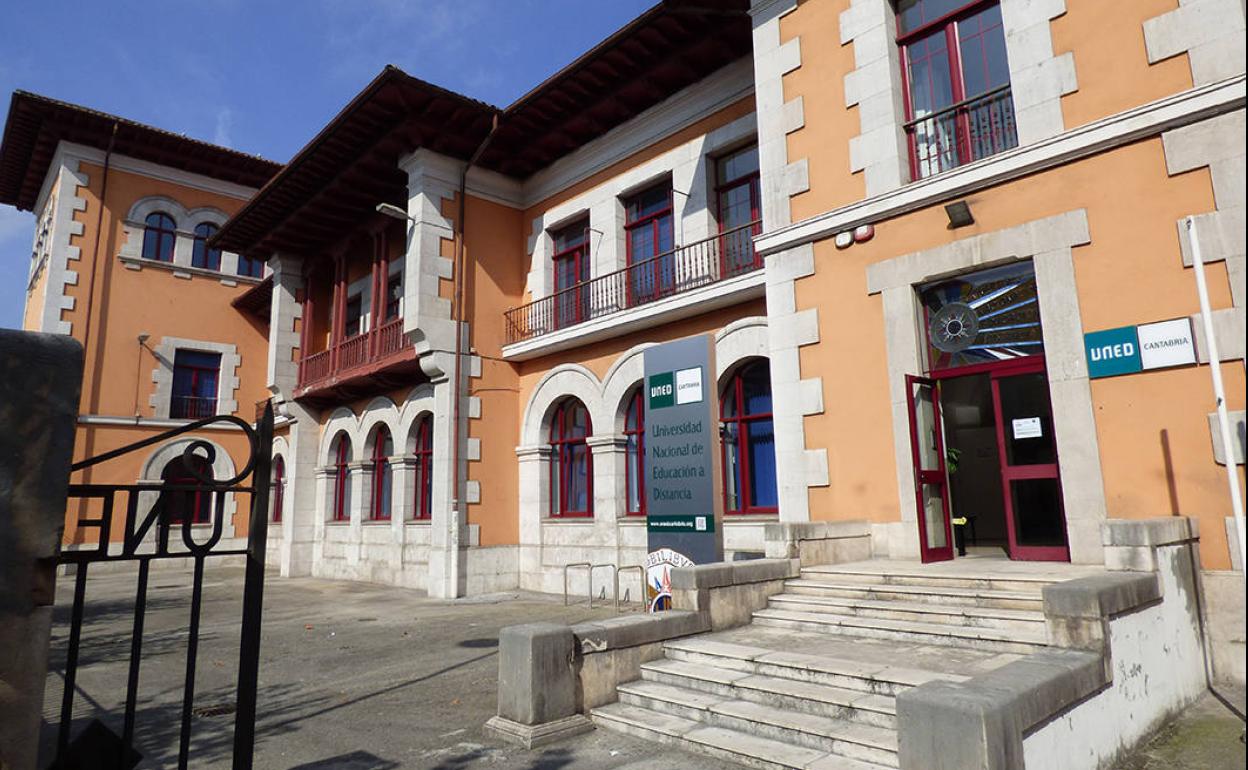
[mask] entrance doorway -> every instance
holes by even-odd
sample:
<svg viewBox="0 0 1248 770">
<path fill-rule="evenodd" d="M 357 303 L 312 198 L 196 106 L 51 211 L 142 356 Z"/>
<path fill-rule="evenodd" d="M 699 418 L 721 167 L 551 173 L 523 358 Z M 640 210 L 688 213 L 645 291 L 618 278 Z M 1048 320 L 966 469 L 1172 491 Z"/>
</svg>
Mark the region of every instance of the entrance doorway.
<svg viewBox="0 0 1248 770">
<path fill-rule="evenodd" d="M 971 545 L 1001 548 L 1011 559 L 1069 561 L 1069 554 L 1035 283 L 1030 263 L 1021 263 L 964 276 L 919 289 L 927 313 L 929 370 L 926 376 L 907 376 L 921 558 L 926 562 L 954 558 L 953 520 L 961 521 L 962 533 Z"/>
</svg>

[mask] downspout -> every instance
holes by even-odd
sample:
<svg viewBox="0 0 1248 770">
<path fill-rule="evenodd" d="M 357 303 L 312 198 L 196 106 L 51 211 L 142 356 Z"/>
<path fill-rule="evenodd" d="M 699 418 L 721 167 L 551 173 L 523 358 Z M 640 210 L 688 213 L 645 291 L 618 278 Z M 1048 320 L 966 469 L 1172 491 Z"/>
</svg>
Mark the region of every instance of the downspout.
<svg viewBox="0 0 1248 770">
<path fill-rule="evenodd" d="M 452 444 L 452 502 L 453 526 L 451 544 L 454 554 L 452 558 L 454 565 L 451 577 L 453 584 L 449 592 L 454 597 L 459 596 L 459 573 L 458 552 L 460 545 L 461 519 L 461 440 L 466 438 L 467 430 L 461 428 L 461 403 L 466 392 L 462 379 L 465 292 L 464 279 L 467 270 L 465 242 L 466 236 L 466 188 L 468 172 L 475 165 L 494 137 L 500 124 L 499 113 L 494 113 L 490 130 L 464 166 L 461 174 L 458 195 L 458 233 L 453 270 L 453 293 L 451 315 L 455 325 L 455 340 L 452 365 L 452 429 L 454 433 Z M 462 523 L 466 524 L 466 510 Z"/>
</svg>

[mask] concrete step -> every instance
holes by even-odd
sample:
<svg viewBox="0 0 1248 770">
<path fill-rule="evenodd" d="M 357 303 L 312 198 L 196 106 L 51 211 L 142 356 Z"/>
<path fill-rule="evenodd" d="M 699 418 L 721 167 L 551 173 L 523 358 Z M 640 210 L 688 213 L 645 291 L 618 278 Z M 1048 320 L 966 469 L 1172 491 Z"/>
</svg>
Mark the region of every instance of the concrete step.
<svg viewBox="0 0 1248 770">
<path fill-rule="evenodd" d="M 816 596 L 937 603 L 942 605 L 1042 611 L 1043 605 L 1042 595 L 1037 591 L 1001 591 L 971 588 L 957 588 L 944 586 L 872 584 L 835 581 L 831 580 L 799 578 L 786 582 L 786 593 Z"/>
<path fill-rule="evenodd" d="M 634 684 L 673 687 L 717 700 L 741 700 L 889 729 L 896 729 L 895 702 L 893 696 L 780 677 L 775 677 L 680 660 L 662 659 L 641 666 L 642 681 Z M 631 684 L 619 687 L 622 699 Z"/>
<path fill-rule="evenodd" d="M 906 585 L 939 588 L 979 589 L 996 591 L 1023 592 L 1039 595 L 1045 585 L 1080 576 L 1075 574 L 1066 576 L 1043 574 L 1010 573 L 1002 572 L 996 574 L 970 570 L 958 571 L 949 570 L 938 572 L 918 565 L 911 567 L 891 566 L 886 570 L 866 566 L 840 565 L 816 565 L 802 568 L 800 575 L 801 579 L 872 585 Z"/>
<path fill-rule="evenodd" d="M 813 612 L 831 612 L 837 614 L 951 625 L 966 627 L 1043 631 L 1045 619 L 1040 611 L 953 606 L 948 606 L 931 602 L 914 602 L 787 594 L 773 595 L 769 600 L 769 607 L 773 609 Z"/>
<path fill-rule="evenodd" d="M 897 766 L 894 752 L 883 752 L 883 756 L 891 756 L 892 760 L 882 764 L 870 762 L 823 750 L 765 737 L 735 729 L 709 725 L 699 721 L 625 703 L 615 703 L 591 710 L 591 718 L 598 726 L 749 766 L 769 770 L 789 770 L 799 768 L 807 770 L 875 770 Z"/>
<path fill-rule="evenodd" d="M 732 671 L 827 686 L 840 689 L 891 696 L 911 687 L 934 680 L 965 681 L 968 677 L 880 663 L 872 663 L 826 655 L 774 650 L 724 642 L 712 639 L 692 637 L 664 642 L 664 653 L 668 661 L 703 665 L 723 672 L 720 676 L 727 685 L 735 681 L 727 675 Z"/>
<path fill-rule="evenodd" d="M 765 626 L 828 633 L 835 633 L 881 639 L 896 639 L 929 644 L 940 644 L 983 650 L 1028 654 L 1046 646 L 1044 628 L 1040 627 L 1037 631 L 956 626 L 943 623 L 930 623 L 879 618 L 870 618 L 826 612 L 809 612 L 774 609 L 764 609 L 753 613 L 753 623 Z"/>
</svg>

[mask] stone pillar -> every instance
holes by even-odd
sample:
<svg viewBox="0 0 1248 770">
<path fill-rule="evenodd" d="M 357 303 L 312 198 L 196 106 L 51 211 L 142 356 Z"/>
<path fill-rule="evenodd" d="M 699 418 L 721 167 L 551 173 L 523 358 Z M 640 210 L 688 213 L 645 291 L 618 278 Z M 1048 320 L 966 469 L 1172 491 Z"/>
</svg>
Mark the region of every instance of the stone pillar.
<svg viewBox="0 0 1248 770">
<path fill-rule="evenodd" d="M 465 501 L 463 495 L 466 472 L 466 448 L 461 443 L 460 460 L 460 489 L 456 490 L 452 481 L 452 458 L 455 435 L 462 432 L 453 430 L 452 417 L 454 395 L 449 377 L 434 382 L 434 400 L 432 520 L 429 566 L 428 595 L 434 598 L 455 598 L 464 595 L 465 581 L 462 572 L 462 549 L 467 541 L 464 524 Z M 466 408 L 461 411 L 461 422 L 467 413 Z"/>
<path fill-rule="evenodd" d="M 591 452 L 593 477 L 594 515 L 595 520 L 612 524 L 626 515 L 626 472 L 625 468 L 627 439 L 621 435 L 590 436 L 586 442 Z"/>
<path fill-rule="evenodd" d="M 81 344 L 71 337 L 0 329 L 0 767 L 16 770 L 33 770 L 36 766 L 55 589 L 55 573 L 65 518 L 67 492 L 82 378 L 83 352 Z"/>
<path fill-rule="evenodd" d="M 301 318 L 302 307 L 297 294 L 303 290 L 302 261 L 289 255 L 276 254 L 268 262 L 272 271 L 273 289 L 270 314 L 267 379 L 267 388 L 281 401 L 288 401 L 297 385 L 298 363 L 294 358 L 294 350 L 300 348 L 300 335 L 295 330 L 295 320 Z"/>
<path fill-rule="evenodd" d="M 503 628 L 499 640 L 499 679 L 498 714 L 487 722 L 486 729 L 504 739 L 530 748 L 591 730 L 593 724 L 577 711 L 577 682 L 573 666 L 575 640 L 571 627 L 548 622 Z"/>
<path fill-rule="evenodd" d="M 542 562 L 542 520 L 549 515 L 549 486 L 547 481 L 551 451 L 549 445 L 518 446 L 516 450 L 519 469 L 519 514 L 520 522 L 519 539 L 520 543 L 519 558 L 520 588 L 528 590 L 540 590 Z"/>
<path fill-rule="evenodd" d="M 280 572 L 283 577 L 311 575 L 313 556 L 313 547 L 319 522 L 324 520 L 325 504 L 317 500 L 317 455 L 320 427 L 313 413 L 296 402 L 287 402 L 282 405 L 283 414 L 290 420 L 287 436 L 286 481 L 280 552 Z"/>
</svg>

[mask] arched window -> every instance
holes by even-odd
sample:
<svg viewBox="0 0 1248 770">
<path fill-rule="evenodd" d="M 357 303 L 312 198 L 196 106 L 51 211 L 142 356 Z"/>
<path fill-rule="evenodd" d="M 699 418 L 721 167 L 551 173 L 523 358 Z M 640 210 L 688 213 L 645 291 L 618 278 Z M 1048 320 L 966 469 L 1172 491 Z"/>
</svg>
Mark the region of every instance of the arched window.
<svg viewBox="0 0 1248 770">
<path fill-rule="evenodd" d="M 209 248 L 207 242 L 219 229 L 216 224 L 205 222 L 196 226 L 194 230 L 194 240 L 192 256 L 192 266 L 216 271 L 220 271 L 221 261 L 221 253 L 219 249 Z"/>
<path fill-rule="evenodd" d="M 168 215 L 162 212 L 153 212 L 146 217 L 142 254 L 142 258 L 168 262 L 173 262 L 176 233 L 174 220 Z"/>
<path fill-rule="evenodd" d="M 642 390 L 638 388 L 629 400 L 625 419 L 626 453 L 626 473 L 627 515 L 646 516 L 646 509 L 644 471 L 644 439 L 645 429 Z"/>
<path fill-rule="evenodd" d="M 272 510 L 272 521 L 279 524 L 282 520 L 285 482 L 285 466 L 283 457 L 279 455 L 273 459 L 271 500 Z"/>
<path fill-rule="evenodd" d="M 192 524 L 206 524 L 211 522 L 212 516 L 213 493 L 209 490 L 201 489 L 167 489 L 162 492 L 162 500 L 165 507 L 167 525 L 180 524 L 189 518 Z M 201 486 L 204 482 L 194 474 L 183 456 L 180 455 L 166 464 L 160 477 L 165 484 L 173 486 Z M 212 478 L 212 469 L 207 460 L 195 454 L 190 463 L 202 477 L 208 479 Z"/>
<path fill-rule="evenodd" d="M 371 519 L 376 520 L 389 520 L 391 516 L 391 507 L 393 487 L 393 471 L 389 458 L 394 452 L 393 442 L 390 433 L 383 425 L 377 428 L 372 454 L 373 472 L 371 503 Z"/>
<path fill-rule="evenodd" d="M 432 516 L 432 499 L 433 421 L 431 415 L 425 414 L 418 419 L 413 429 L 414 433 L 413 454 L 415 458 L 414 473 L 413 519 L 420 521 L 430 520 Z"/>
<path fill-rule="evenodd" d="M 592 460 L 586 440 L 591 432 L 590 418 L 587 410 L 579 400 L 569 398 L 559 405 L 554 414 L 550 430 L 551 459 L 550 464 L 550 514 L 554 517 L 592 517 Z"/>
<path fill-rule="evenodd" d="M 351 451 L 349 438 L 345 432 L 341 432 L 335 440 L 331 453 L 333 493 L 331 503 L 331 516 L 334 521 L 350 521 L 350 492 L 349 488 L 350 474 Z"/>
<path fill-rule="evenodd" d="M 757 360 L 742 367 L 732 376 L 721 394 L 721 428 L 725 509 L 726 514 L 764 514 L 777 512 L 777 485 L 769 365 L 766 360 Z"/>
</svg>

